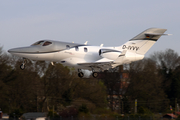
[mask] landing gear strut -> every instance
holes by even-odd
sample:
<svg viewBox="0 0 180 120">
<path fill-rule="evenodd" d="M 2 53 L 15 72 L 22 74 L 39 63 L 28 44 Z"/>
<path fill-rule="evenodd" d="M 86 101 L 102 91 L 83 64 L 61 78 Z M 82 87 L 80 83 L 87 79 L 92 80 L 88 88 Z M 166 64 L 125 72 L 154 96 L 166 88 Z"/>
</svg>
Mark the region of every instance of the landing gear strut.
<svg viewBox="0 0 180 120">
<path fill-rule="evenodd" d="M 20 65 L 20 69 L 23 70 L 25 69 L 26 60 L 27 59 L 23 58 L 23 63 Z"/>
<path fill-rule="evenodd" d="M 82 78 L 84 75 L 82 71 L 80 70 L 82 69 L 78 69 L 78 77 Z"/>
</svg>

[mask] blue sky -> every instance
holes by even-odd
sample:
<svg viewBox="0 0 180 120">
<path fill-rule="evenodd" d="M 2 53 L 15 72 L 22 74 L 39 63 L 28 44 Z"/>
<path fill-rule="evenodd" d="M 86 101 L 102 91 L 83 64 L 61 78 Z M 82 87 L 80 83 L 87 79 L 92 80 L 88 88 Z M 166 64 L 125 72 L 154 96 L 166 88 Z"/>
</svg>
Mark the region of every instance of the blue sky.
<svg viewBox="0 0 180 120">
<path fill-rule="evenodd" d="M 10 48 L 32 45 L 31 44 L 39 40 L 45 39 L 49 39 L 69 42 L 82 43 L 86 41 L 91 45 L 96 45 L 98 46 L 103 43 L 105 47 L 106 46 L 117 46 L 121 45 L 141 32 L 148 28 L 154 27 L 167 29 L 167 33 L 174 34 L 171 36 L 165 36 L 161 37 L 157 43 L 150 49 L 146 56 L 151 54 L 156 51 L 163 51 L 168 48 L 175 50 L 180 56 L 180 49 L 179 45 L 180 41 L 179 37 L 180 31 L 180 0 L 133 0 L 129 1 L 125 0 L 0 0 L 0 44 L 6 52 Z"/>
</svg>

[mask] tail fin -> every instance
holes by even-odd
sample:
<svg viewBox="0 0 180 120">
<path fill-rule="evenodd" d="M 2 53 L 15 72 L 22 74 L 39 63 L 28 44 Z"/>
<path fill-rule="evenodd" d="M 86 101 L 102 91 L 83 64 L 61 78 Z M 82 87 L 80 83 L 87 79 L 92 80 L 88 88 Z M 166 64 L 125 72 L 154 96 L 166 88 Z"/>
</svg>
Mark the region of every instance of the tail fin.
<svg viewBox="0 0 180 120">
<path fill-rule="evenodd" d="M 125 50 L 129 51 L 130 52 L 134 52 L 138 54 L 144 55 L 156 42 L 162 35 L 167 35 L 163 33 L 168 29 L 152 28 L 150 28 L 146 30 L 136 36 L 121 46 L 122 49 Z"/>
</svg>

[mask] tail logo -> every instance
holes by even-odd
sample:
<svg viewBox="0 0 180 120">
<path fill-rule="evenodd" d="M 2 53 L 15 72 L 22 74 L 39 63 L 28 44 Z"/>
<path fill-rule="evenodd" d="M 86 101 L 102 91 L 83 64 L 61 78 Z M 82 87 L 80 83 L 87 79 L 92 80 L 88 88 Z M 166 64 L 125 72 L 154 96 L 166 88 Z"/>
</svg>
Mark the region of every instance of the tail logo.
<svg viewBox="0 0 180 120">
<path fill-rule="evenodd" d="M 122 49 L 133 50 L 138 51 L 139 49 L 139 47 L 135 46 L 129 46 L 123 45 Z"/>
</svg>

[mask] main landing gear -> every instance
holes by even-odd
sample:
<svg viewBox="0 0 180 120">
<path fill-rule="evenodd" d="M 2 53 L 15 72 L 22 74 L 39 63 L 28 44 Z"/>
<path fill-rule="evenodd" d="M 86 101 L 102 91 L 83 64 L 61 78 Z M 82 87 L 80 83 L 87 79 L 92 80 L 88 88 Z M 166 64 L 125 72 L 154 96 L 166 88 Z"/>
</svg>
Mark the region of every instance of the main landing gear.
<svg viewBox="0 0 180 120">
<path fill-rule="evenodd" d="M 78 69 L 78 77 L 82 78 L 84 75 L 84 74 L 81 69 Z M 95 79 L 96 78 L 98 77 L 98 73 L 97 72 L 93 72 L 92 75 Z"/>
<path fill-rule="evenodd" d="M 23 58 L 23 63 L 20 65 L 20 69 L 23 70 L 25 69 L 26 60 L 27 59 Z"/>
<path fill-rule="evenodd" d="M 95 79 L 96 78 L 98 77 L 98 73 L 97 72 L 93 72 L 92 75 Z"/>
<path fill-rule="evenodd" d="M 91 67 L 92 69 L 92 73 L 93 71 L 92 76 L 95 78 L 97 78 L 99 74 L 96 72 L 95 73 L 93 67 Z"/>
</svg>

